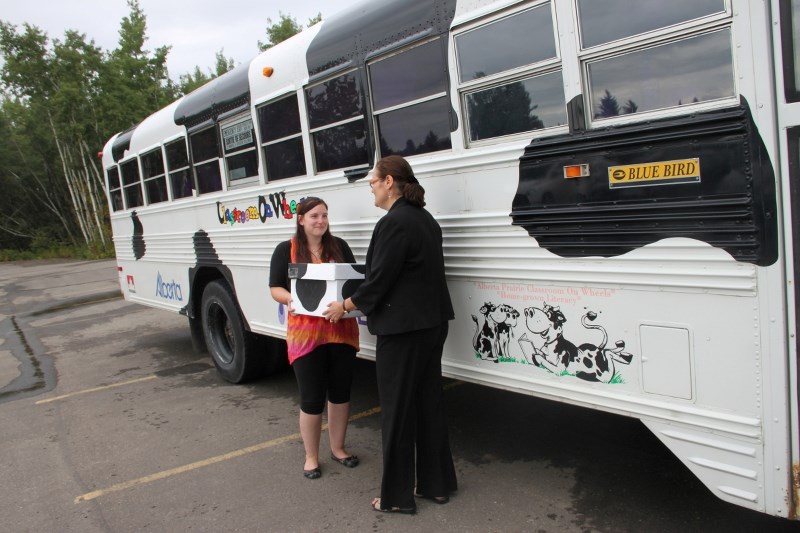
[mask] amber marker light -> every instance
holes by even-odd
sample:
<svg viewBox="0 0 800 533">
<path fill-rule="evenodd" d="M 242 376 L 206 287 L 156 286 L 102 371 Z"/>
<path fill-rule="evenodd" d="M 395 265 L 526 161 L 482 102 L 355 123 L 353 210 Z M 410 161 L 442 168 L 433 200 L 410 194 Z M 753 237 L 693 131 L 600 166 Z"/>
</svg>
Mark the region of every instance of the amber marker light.
<svg viewBox="0 0 800 533">
<path fill-rule="evenodd" d="M 572 165 L 564 166 L 564 178 L 567 179 L 583 177 L 589 176 L 589 164 L 581 164 L 579 165 Z"/>
<path fill-rule="evenodd" d="M 273 74 L 274 70 L 272 67 L 264 67 L 262 71 L 263 76 L 265 77 L 269 77 Z"/>
</svg>

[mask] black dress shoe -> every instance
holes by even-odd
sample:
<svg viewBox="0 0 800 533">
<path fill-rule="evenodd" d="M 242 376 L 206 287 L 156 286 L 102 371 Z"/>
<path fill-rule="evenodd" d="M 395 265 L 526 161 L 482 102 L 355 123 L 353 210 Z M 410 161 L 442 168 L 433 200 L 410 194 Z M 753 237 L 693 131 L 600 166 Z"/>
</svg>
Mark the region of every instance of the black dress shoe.
<svg viewBox="0 0 800 533">
<path fill-rule="evenodd" d="M 317 479 L 321 477 L 321 471 L 320 467 L 316 467 L 316 468 L 308 470 L 303 469 L 303 474 L 305 478 L 310 479 Z"/>
<path fill-rule="evenodd" d="M 449 496 L 429 496 L 416 493 L 413 495 L 416 497 L 430 500 L 438 504 L 445 504 L 449 502 Z"/>
<path fill-rule="evenodd" d="M 359 460 L 357 456 L 353 455 L 343 458 L 337 458 L 335 455 L 331 454 L 331 459 L 349 468 L 353 468 L 359 464 Z"/>
<path fill-rule="evenodd" d="M 371 506 L 375 511 L 387 513 L 399 513 L 403 514 L 412 515 L 416 514 L 416 507 L 404 508 L 397 507 L 383 508 L 381 504 L 381 498 L 375 498 L 372 503 Z"/>
</svg>

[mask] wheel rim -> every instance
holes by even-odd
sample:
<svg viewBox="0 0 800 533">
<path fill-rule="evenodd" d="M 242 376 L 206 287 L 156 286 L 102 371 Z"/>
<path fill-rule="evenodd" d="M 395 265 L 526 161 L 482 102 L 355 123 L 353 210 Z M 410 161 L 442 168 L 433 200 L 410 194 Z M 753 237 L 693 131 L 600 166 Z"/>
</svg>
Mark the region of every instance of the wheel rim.
<svg viewBox="0 0 800 533">
<path fill-rule="evenodd" d="M 213 304 L 208 310 L 210 335 L 214 344 L 214 355 L 221 364 L 230 365 L 234 359 L 236 344 L 235 336 L 233 332 L 233 328 L 230 320 L 222 307 L 217 304 Z"/>
</svg>

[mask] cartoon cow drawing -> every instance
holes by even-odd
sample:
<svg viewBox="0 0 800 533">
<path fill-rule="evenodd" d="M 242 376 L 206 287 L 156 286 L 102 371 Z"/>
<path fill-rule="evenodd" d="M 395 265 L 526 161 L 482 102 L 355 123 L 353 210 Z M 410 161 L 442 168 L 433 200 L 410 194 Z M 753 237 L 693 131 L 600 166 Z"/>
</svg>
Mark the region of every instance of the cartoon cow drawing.
<svg viewBox="0 0 800 533">
<path fill-rule="evenodd" d="M 521 314 L 517 310 L 510 306 L 502 303 L 493 314 L 493 319 L 495 322 L 495 332 L 496 336 L 495 341 L 495 349 L 496 360 L 503 356 L 505 358 L 510 357 L 510 340 L 514 335 L 514 329 L 517 325 L 517 320 Z"/>
<path fill-rule="evenodd" d="M 495 322 L 490 315 L 496 310 L 496 306 L 489 302 L 487 302 L 480 308 L 480 312 L 484 317 L 483 325 L 481 326 L 477 317 L 472 314 L 472 318 L 475 323 L 476 329 L 473 339 L 473 348 L 482 360 L 496 360 L 495 353 Z"/>
<path fill-rule="evenodd" d="M 510 357 L 510 341 L 514 336 L 513 330 L 517 325 L 517 320 L 520 314 L 517 310 L 506 304 L 495 305 L 487 301 L 480 309 L 480 313 L 484 316 L 482 327 L 477 316 L 471 315 L 475 325 L 475 331 L 473 339 L 473 347 L 482 360 L 490 360 L 498 363 L 501 357 L 505 358 Z"/>
<path fill-rule="evenodd" d="M 597 318 L 597 313 L 589 311 L 580 319 L 584 328 L 600 330 L 604 336 L 599 346 L 587 342 L 578 346 L 563 337 L 563 325 L 567 320 L 559 308 L 550 306 L 545 303 L 541 309 L 534 307 L 524 309 L 527 329 L 532 333 L 541 337 L 545 343 L 540 346 L 534 346 L 531 363 L 537 364 L 558 375 L 571 374 L 583 380 L 610 383 L 616 373 L 615 362 L 628 365 L 632 361 L 633 355 L 624 351 L 625 345 L 624 341 L 617 341 L 613 349 L 606 349 L 608 338 L 606 330 L 602 326 L 591 323 Z M 523 336 L 519 343 L 531 341 Z"/>
</svg>

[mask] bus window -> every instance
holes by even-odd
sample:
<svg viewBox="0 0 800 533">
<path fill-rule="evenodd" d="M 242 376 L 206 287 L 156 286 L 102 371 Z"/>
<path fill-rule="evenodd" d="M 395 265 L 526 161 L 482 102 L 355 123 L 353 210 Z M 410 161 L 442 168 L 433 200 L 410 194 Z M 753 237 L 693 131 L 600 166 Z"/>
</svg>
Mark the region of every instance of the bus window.
<svg viewBox="0 0 800 533">
<path fill-rule="evenodd" d="M 254 180 L 244 180 L 258 175 L 258 160 L 252 119 L 248 117 L 244 121 L 240 118 L 236 122 L 224 124 L 220 127 L 223 143 L 228 180 L 229 185 L 236 185 L 244 181 L 251 182 Z"/>
<path fill-rule="evenodd" d="M 306 168 L 297 94 L 293 94 L 289 96 L 259 107 L 257 111 L 267 181 L 273 181 L 306 174 Z"/>
<path fill-rule="evenodd" d="M 376 120 L 381 156 L 394 154 L 406 156 L 442 150 L 451 149 L 450 128 L 450 105 L 447 96 L 447 83 L 444 44 L 441 38 L 411 48 L 379 60 L 369 65 L 369 74 L 372 93 L 373 112 Z"/>
<path fill-rule="evenodd" d="M 193 192 L 194 186 L 190 172 L 185 139 L 181 139 L 165 144 L 167 167 L 169 174 L 170 185 L 173 199 L 193 196 Z"/>
<path fill-rule="evenodd" d="M 459 79 L 463 83 L 513 69 L 557 58 L 551 9 L 548 3 L 462 33 L 455 38 L 458 60 Z"/>
<path fill-rule="evenodd" d="M 732 48 L 730 30 L 726 29 L 612 57 L 588 62 L 587 69 L 592 114 L 595 120 L 633 113 L 664 109 L 694 103 L 735 97 Z"/>
<path fill-rule="evenodd" d="M 118 167 L 115 166 L 107 169 L 107 177 L 109 194 L 113 211 L 118 211 L 124 209 Z"/>
<path fill-rule="evenodd" d="M 567 123 L 561 72 L 556 72 L 509 82 L 501 85 L 466 93 L 464 97 L 468 120 L 470 140 L 475 141 L 563 125 Z"/>
<path fill-rule="evenodd" d="M 363 100 L 358 79 L 353 71 L 310 87 L 305 90 L 306 101 L 317 172 L 368 164 L 368 155 L 365 122 L 363 114 Z"/>
<path fill-rule="evenodd" d="M 202 194 L 221 190 L 222 188 L 219 164 L 219 145 L 216 127 L 212 126 L 190 135 L 190 141 L 192 161 L 197 180 L 198 189 L 198 193 Z"/>
<path fill-rule="evenodd" d="M 529 132 L 568 124 L 561 69 L 557 53 L 552 14 L 550 2 L 488 23 L 455 36 L 456 53 L 462 99 L 470 142 Z"/>
<path fill-rule="evenodd" d="M 152 204 L 162 202 L 168 200 L 167 193 L 165 172 L 162 153 L 160 148 L 143 155 L 141 159 L 143 179 L 147 204 Z"/>
<path fill-rule="evenodd" d="M 659 29 L 718 13 L 725 13 L 725 0 L 671 0 L 667 2 L 660 0 L 578 0 L 578 9 L 582 47 L 587 48 Z"/>
<path fill-rule="evenodd" d="M 793 0 L 780 3 L 784 74 L 784 87 L 786 102 L 800 102 L 800 55 L 798 51 L 800 47 L 800 0 Z"/>
<path fill-rule="evenodd" d="M 123 186 L 125 203 L 126 208 L 138 207 L 143 205 L 143 198 L 140 180 L 140 176 L 137 159 L 135 158 L 121 164 L 121 169 Z"/>
</svg>

